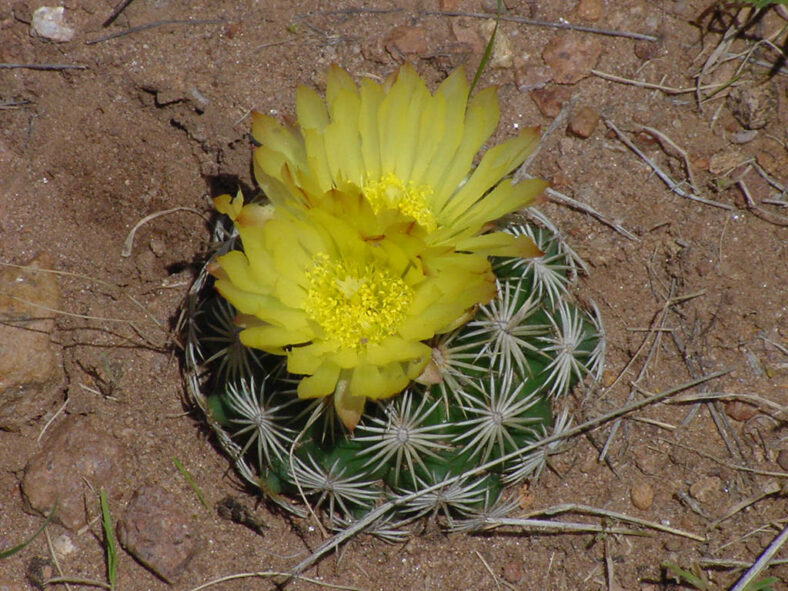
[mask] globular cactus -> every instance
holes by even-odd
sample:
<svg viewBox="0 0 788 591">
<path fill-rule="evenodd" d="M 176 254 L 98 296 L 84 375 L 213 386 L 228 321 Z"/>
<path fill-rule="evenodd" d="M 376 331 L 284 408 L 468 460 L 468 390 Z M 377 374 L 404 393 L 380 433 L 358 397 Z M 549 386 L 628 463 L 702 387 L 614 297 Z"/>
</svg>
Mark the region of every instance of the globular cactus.
<svg viewBox="0 0 788 591">
<path fill-rule="evenodd" d="M 520 185 L 499 179 L 522 161 L 529 150 L 526 136 L 500 147 L 494 177 L 480 184 L 466 211 L 494 197 L 511 200 L 508 207 L 490 206 L 474 220 L 452 209 L 452 197 L 492 167 L 483 161 L 442 198 L 439 191 L 377 167 L 353 185 L 351 175 L 322 151 L 329 186 L 303 172 L 319 160 L 307 120 L 321 119 L 308 109 L 313 95 L 299 95 L 300 128 L 279 144 L 280 130 L 268 119 L 255 121 L 265 150 L 256 156 L 256 173 L 269 201 L 244 205 L 242 198 L 218 197 L 217 208 L 230 217 L 218 221 L 213 254 L 189 294 L 186 364 L 187 387 L 243 477 L 284 508 L 297 511 L 299 499 L 323 514 L 331 528 L 341 529 L 387 500 L 405 499 L 371 529 L 382 536 L 397 539 L 407 524 L 429 517 L 453 529 L 470 529 L 482 516 L 512 508 L 502 501 L 504 487 L 538 476 L 556 443 L 534 449 L 532 444 L 567 427 L 567 414 L 554 418 L 552 404 L 587 376 L 598 379 L 604 359 L 604 334 L 596 307 L 590 314 L 570 298 L 580 261 L 541 213 L 532 209 L 531 222 L 498 226 L 499 232 L 487 233 L 487 224 L 532 199 L 545 185 L 523 185 L 530 194 L 509 199 Z M 344 138 L 364 137 L 365 97 L 380 109 L 377 136 L 392 131 L 385 117 L 409 93 L 436 102 L 434 116 L 455 93 L 467 100 L 467 87 L 460 71 L 431 96 L 411 70 L 405 70 L 381 88 L 363 84 L 359 96 L 341 70 L 330 71 L 327 92 L 329 111 L 321 142 L 338 141 L 330 126 L 338 121 Z M 375 226 L 373 253 L 356 266 L 348 252 L 361 249 L 350 242 L 338 256 L 331 245 L 346 238 L 330 229 L 327 214 L 342 215 L 342 233 L 360 232 L 366 248 L 372 223 L 386 216 L 386 224 Z M 319 344 L 332 353 L 309 371 L 302 369 L 298 348 Z M 330 392 L 316 394 L 302 382 L 340 364 L 336 376 L 329 376 Z M 428 336 L 411 345 L 403 335 L 420 334 L 418 323 L 407 329 L 415 310 L 423 310 Z M 278 256 L 276 248 L 297 229 L 304 233 L 298 239 L 310 245 L 306 255 L 287 245 Z M 290 302 L 261 270 L 285 275 Z M 380 302 L 396 307 L 406 300 L 403 313 L 380 317 Z M 313 332 L 293 328 L 265 307 L 270 302 L 274 310 Z M 397 342 L 397 353 L 378 361 L 384 344 Z M 282 269 L 291 253 L 303 272 Z M 375 395 L 348 388 L 368 383 Z M 439 294 L 419 308 L 421 293 Z M 344 298 L 362 320 L 347 316 Z M 467 293 L 459 296 L 444 286 L 461 290 L 467 276 Z M 386 161 L 386 141 L 380 140 L 380 162 Z M 278 170 L 268 160 L 293 160 Z M 439 282 L 442 270 L 460 280 Z M 466 114 L 466 134 L 477 124 Z M 365 222 L 354 225 L 344 219 L 356 215 Z M 323 291 L 339 293 L 321 301 Z M 350 117 L 340 114 L 349 101 Z"/>
</svg>

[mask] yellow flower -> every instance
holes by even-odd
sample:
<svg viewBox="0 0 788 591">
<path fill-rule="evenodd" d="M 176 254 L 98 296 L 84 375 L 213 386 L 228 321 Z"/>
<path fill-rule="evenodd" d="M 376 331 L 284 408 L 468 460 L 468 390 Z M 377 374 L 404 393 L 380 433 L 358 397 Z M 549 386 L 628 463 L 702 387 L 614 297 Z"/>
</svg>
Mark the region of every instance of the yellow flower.
<svg viewBox="0 0 788 591">
<path fill-rule="evenodd" d="M 389 211 L 384 217 L 377 214 L 361 193 L 332 191 L 325 195 L 317 207 L 291 208 L 243 203 L 243 197 L 221 196 L 214 201 L 217 209 L 233 218 L 244 248 L 219 257 L 210 270 L 216 279 L 215 288 L 238 310 L 243 329 L 239 337 L 244 345 L 287 357 L 288 371 L 304 376 L 298 384 L 299 397 L 324 397 L 332 394 L 339 417 L 351 430 L 360 418 L 366 398 L 377 399 L 400 393 L 421 372 L 432 354 L 424 340 L 451 330 L 466 321 L 475 305 L 491 300 L 495 292 L 495 279 L 486 256 L 429 244 L 425 239 L 429 234 L 402 213 Z"/>
<path fill-rule="evenodd" d="M 300 87 L 297 98 L 298 128 L 287 128 L 270 117 L 254 113 L 252 133 L 260 145 L 254 156 L 255 175 L 271 204 L 244 204 L 242 197 L 220 196 L 215 201 L 216 208 L 233 219 L 244 249 L 221 256 L 211 268 L 219 292 L 239 311 L 242 344 L 287 357 L 287 370 L 302 377 L 297 394 L 305 398 L 333 395 L 338 416 L 350 430 L 358 423 L 367 398 L 377 399 L 397 394 L 422 372 L 432 353 L 424 341 L 467 323 L 477 305 L 487 303 L 495 294 L 495 279 L 488 256 L 536 256 L 540 251 L 527 237 L 487 231 L 495 220 L 530 203 L 547 185 L 538 179 L 516 183 L 504 178 L 526 158 L 538 141 L 536 129 L 524 129 L 518 136 L 487 150 L 474 170 L 472 160 L 495 129 L 499 116 L 495 89 L 482 90 L 468 102 L 468 86 L 462 70 L 452 73 L 432 95 L 412 68 L 406 66 L 382 85 L 364 79 L 358 88 L 347 73 L 334 66 L 327 72 L 326 103 L 314 91 Z"/>
<path fill-rule="evenodd" d="M 485 88 L 468 101 L 469 88 L 462 68 L 451 73 L 432 95 L 412 67 L 405 65 L 382 85 L 366 78 L 358 88 L 347 72 L 333 65 L 326 75 L 326 102 L 314 91 L 302 86 L 297 91 L 298 128 L 288 129 L 269 116 L 253 113 L 253 137 L 261 144 L 253 156 L 256 179 L 274 205 L 298 204 L 307 207 L 315 205 L 331 190 L 361 192 L 376 213 L 394 208 L 430 232 L 429 244 L 450 244 L 458 249 L 508 256 L 535 256 L 539 252 L 529 239 L 498 232 L 479 236 L 489 223 L 528 204 L 548 185 L 537 178 L 516 183 L 504 178 L 522 163 L 538 144 L 538 128 L 525 128 L 515 137 L 487 150 L 474 170 L 473 159 L 497 127 L 499 112 L 495 88 Z"/>
</svg>

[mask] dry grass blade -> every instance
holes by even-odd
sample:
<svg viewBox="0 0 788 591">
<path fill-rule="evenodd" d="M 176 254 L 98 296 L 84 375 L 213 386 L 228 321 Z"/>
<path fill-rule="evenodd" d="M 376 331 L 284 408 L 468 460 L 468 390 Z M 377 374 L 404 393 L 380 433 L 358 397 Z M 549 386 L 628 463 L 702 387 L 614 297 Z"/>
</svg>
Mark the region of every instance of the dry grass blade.
<svg viewBox="0 0 788 591">
<path fill-rule="evenodd" d="M 747 587 L 761 572 L 767 565 L 788 539 L 788 524 L 781 532 L 769 545 L 761 554 L 756 561 L 744 574 L 729 591 L 744 591 Z"/>
<path fill-rule="evenodd" d="M 619 408 L 554 435 L 549 436 L 524 448 L 502 456 L 496 460 L 479 466 L 472 470 L 418 491 L 384 503 L 368 513 L 362 518 L 318 547 L 311 555 L 293 567 L 290 573 L 290 578 L 294 578 L 317 562 L 320 558 L 354 536 L 363 531 L 377 520 L 385 516 L 391 509 L 468 477 L 475 476 L 510 460 L 546 446 L 551 443 L 588 431 L 611 420 L 658 402 L 685 390 L 695 387 L 728 374 L 733 369 L 724 369 L 679 385 L 662 392 Z"/>
<path fill-rule="evenodd" d="M 512 526 L 535 532 L 566 533 L 604 533 L 620 535 L 645 536 L 644 532 L 639 530 L 611 527 L 586 523 L 552 521 L 543 519 L 494 517 L 487 517 L 480 521 L 485 530 L 497 527 Z"/>
<path fill-rule="evenodd" d="M 722 516 L 715 520 L 710 526 L 710 528 L 716 527 L 722 522 L 728 519 L 736 514 L 766 497 L 780 493 L 781 487 L 777 481 L 769 481 L 763 486 L 761 490 L 738 503 L 729 510 Z"/>
<path fill-rule="evenodd" d="M 594 75 L 609 81 L 626 84 L 648 89 L 659 90 L 669 95 L 674 95 L 694 93 L 697 89 L 693 87 L 683 88 L 678 88 L 666 86 L 662 84 L 651 83 L 622 77 L 601 71 L 592 69 L 591 72 Z M 703 87 L 703 90 L 718 88 L 719 85 L 710 85 Z"/>
<path fill-rule="evenodd" d="M 646 162 L 662 181 L 669 187 L 671 191 L 684 198 L 715 207 L 727 210 L 734 210 L 733 206 L 711 200 L 689 193 L 681 188 L 671 177 L 660 168 L 639 149 L 608 119 L 603 119 L 604 123 L 609 127 L 624 144 L 645 162 Z"/>
<path fill-rule="evenodd" d="M 346 591 L 364 591 L 363 589 L 356 587 L 327 583 L 314 578 L 292 575 L 290 573 L 274 571 L 259 571 L 255 572 L 238 573 L 222 577 L 209 581 L 191 589 L 188 591 L 199 591 L 225 582 L 249 578 L 285 578 L 289 579 L 294 578 L 301 581 L 308 582 L 321 587 Z M 281 583 L 276 583 L 277 587 L 281 587 Z"/>
<path fill-rule="evenodd" d="M 81 65 L 57 64 L 46 64 L 42 63 L 38 64 L 30 63 L 0 63 L 0 69 L 25 69 L 46 71 L 51 70 L 51 71 L 70 70 L 82 70 L 87 69 L 87 66 Z"/>
<path fill-rule="evenodd" d="M 0 262 L 0 266 L 3 266 L 33 272 L 51 273 L 51 274 L 80 279 L 99 285 L 111 291 L 120 292 L 122 296 L 128 300 L 136 307 L 169 338 L 173 338 L 172 334 L 163 323 L 150 313 L 146 307 L 138 300 L 117 286 L 103 280 L 83 274 L 53 269 L 46 269 L 28 265 L 21 265 L 3 262 Z M 48 310 L 53 312 L 70 316 L 91 319 L 96 319 L 109 322 L 121 322 L 130 325 L 135 331 L 139 333 L 132 321 L 122 319 L 104 318 L 94 317 L 66 312 L 58 310 Z M 46 306 L 37 306 L 46 309 Z"/>
<path fill-rule="evenodd" d="M 176 212 L 183 211 L 193 213 L 205 220 L 205 218 L 199 210 L 189 207 L 178 206 L 173 208 L 156 212 L 144 217 L 136 223 L 130 231 L 123 245 L 121 252 L 121 257 L 130 257 L 133 247 L 133 243 L 136 231 L 144 224 L 156 218 Z"/>
<path fill-rule="evenodd" d="M 558 505 L 530 513 L 529 516 L 538 515 L 546 515 L 550 516 L 570 512 L 594 515 L 641 526 L 678 536 L 701 542 L 707 542 L 706 538 L 703 536 L 654 522 L 634 517 L 621 513 L 580 504 L 567 503 Z"/>
<path fill-rule="evenodd" d="M 653 36 L 640 33 L 595 28 L 571 23 L 563 21 L 548 21 L 508 15 L 501 15 L 500 20 L 535 26 L 576 31 L 616 37 L 621 37 L 656 42 L 660 39 Z M 458 16 L 472 18 L 489 19 L 491 14 L 456 11 L 425 11 L 424 14 L 431 16 Z"/>
</svg>

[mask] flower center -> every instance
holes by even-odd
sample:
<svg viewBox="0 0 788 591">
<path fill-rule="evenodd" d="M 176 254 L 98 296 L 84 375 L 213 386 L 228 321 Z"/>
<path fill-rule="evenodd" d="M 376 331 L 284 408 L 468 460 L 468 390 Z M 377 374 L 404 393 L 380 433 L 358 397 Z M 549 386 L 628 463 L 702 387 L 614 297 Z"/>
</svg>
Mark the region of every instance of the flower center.
<svg viewBox="0 0 788 591">
<path fill-rule="evenodd" d="M 377 181 L 368 184 L 361 190 L 372 208 L 374 213 L 378 214 L 382 209 L 394 209 L 411 218 L 430 232 L 436 230 L 437 224 L 428 206 L 428 199 L 433 195 L 433 188 L 427 185 L 416 185 L 410 180 L 406 185 L 392 173 L 385 174 Z"/>
<path fill-rule="evenodd" d="M 413 291 L 404 281 L 389 270 L 370 263 L 335 261 L 324 253 L 317 253 L 307 274 L 308 283 L 305 310 L 308 316 L 320 325 L 328 338 L 336 339 L 342 347 L 359 347 L 371 342 L 376 343 L 395 333 L 413 299 Z"/>
</svg>

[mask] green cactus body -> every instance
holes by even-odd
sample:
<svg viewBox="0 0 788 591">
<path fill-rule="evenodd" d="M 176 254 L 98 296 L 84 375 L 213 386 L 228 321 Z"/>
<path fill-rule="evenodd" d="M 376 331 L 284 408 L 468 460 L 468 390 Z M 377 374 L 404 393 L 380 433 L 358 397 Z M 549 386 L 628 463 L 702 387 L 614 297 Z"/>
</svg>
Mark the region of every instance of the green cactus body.
<svg viewBox="0 0 788 591">
<path fill-rule="evenodd" d="M 403 498 L 376 533 L 393 538 L 411 522 L 432 517 L 445 526 L 461 530 L 477 516 L 512 508 L 502 501 L 504 488 L 538 476 L 555 444 L 517 455 L 519 451 L 567 427 L 566 414 L 554 418 L 552 406 L 584 378 L 599 379 L 604 357 L 604 336 L 598 312 L 588 313 L 571 300 L 568 291 L 576 279 L 579 259 L 568 249 L 551 224 L 535 211 L 539 223 L 514 226 L 508 232 L 529 235 L 545 254 L 537 259 L 494 258 L 492 266 L 497 278 L 497 297 L 477 310 L 474 319 L 455 331 L 432 340 L 433 358 L 420 383 L 412 382 L 403 393 L 384 400 L 367 402 L 364 415 L 352 434 L 335 417 L 330 401 L 299 399 L 295 393 L 296 379 L 285 372 L 282 358 L 244 347 L 238 340 L 239 330 L 231 323 L 236 311 L 211 289 L 209 276 L 204 270 L 190 294 L 186 359 L 188 389 L 244 478 L 290 511 L 299 509 L 289 499 L 304 499 L 323 514 L 330 526 L 339 530 L 383 502 Z M 216 231 L 219 253 L 240 247 L 221 225 Z M 431 493 L 413 495 L 431 487 Z"/>
</svg>

